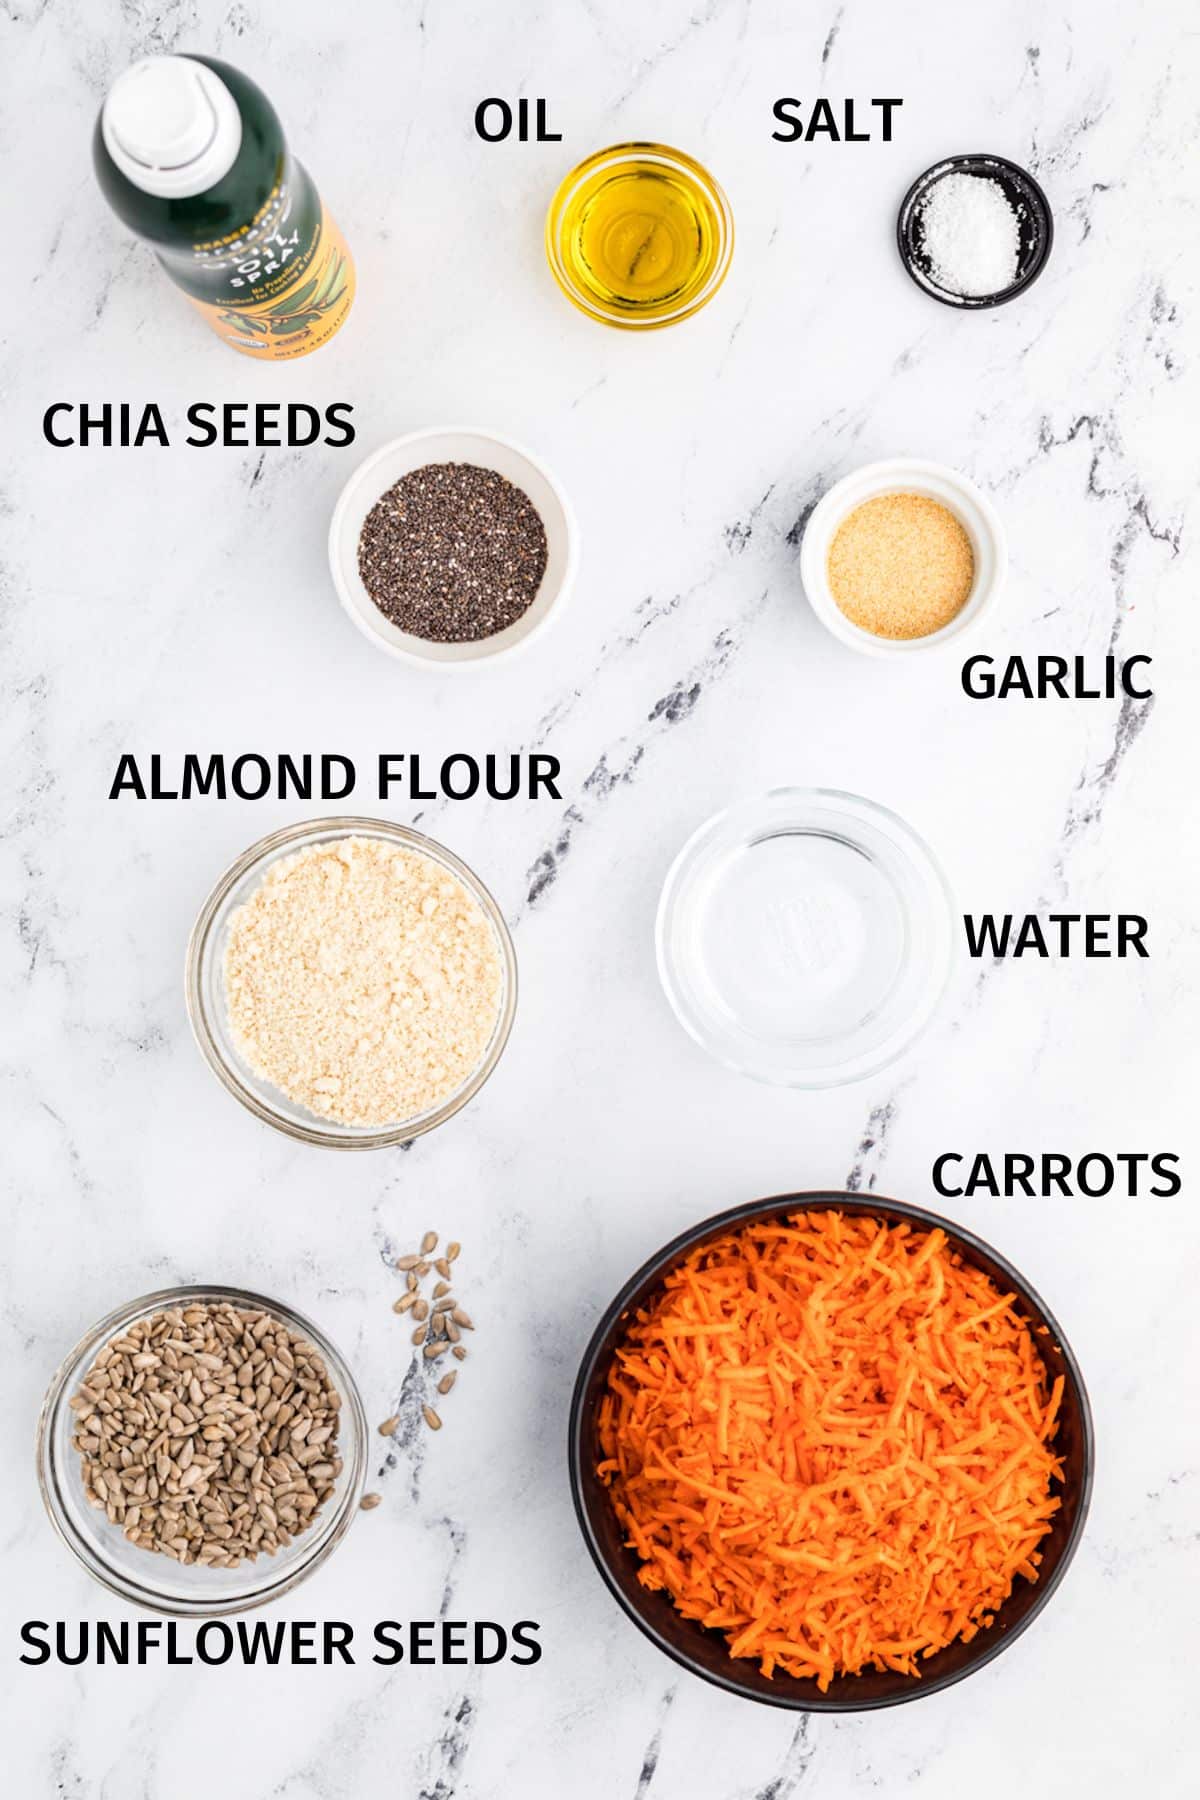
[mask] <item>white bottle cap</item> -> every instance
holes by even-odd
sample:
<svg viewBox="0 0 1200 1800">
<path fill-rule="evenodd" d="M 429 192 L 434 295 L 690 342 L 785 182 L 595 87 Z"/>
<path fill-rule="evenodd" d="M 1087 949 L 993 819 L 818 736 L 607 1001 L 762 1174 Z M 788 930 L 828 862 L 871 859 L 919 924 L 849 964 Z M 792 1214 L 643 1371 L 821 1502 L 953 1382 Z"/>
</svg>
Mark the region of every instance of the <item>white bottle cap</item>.
<svg viewBox="0 0 1200 1800">
<path fill-rule="evenodd" d="M 202 193 L 222 178 L 233 164 L 241 144 L 242 126 L 240 112 L 228 88 L 213 71 L 189 57 L 170 55 L 139 60 L 120 76 L 109 92 L 101 114 L 104 145 L 118 170 L 141 191 L 167 198 L 182 198 Z"/>
</svg>

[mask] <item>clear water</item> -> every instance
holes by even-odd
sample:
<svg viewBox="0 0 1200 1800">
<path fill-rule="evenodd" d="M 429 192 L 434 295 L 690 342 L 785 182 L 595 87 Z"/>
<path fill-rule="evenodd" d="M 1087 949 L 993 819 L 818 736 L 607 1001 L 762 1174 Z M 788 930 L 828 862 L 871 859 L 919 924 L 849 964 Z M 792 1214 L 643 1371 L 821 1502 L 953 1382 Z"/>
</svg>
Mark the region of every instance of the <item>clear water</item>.
<svg viewBox="0 0 1200 1800">
<path fill-rule="evenodd" d="M 713 871 L 695 899 L 690 934 L 694 963 L 714 1008 L 756 1038 L 795 1043 L 839 1037 L 868 1021 L 886 1004 L 900 976 L 906 945 L 906 926 L 899 898 L 889 878 L 865 852 L 842 839 L 825 833 L 801 831 L 768 835 L 731 852 Z"/>
</svg>

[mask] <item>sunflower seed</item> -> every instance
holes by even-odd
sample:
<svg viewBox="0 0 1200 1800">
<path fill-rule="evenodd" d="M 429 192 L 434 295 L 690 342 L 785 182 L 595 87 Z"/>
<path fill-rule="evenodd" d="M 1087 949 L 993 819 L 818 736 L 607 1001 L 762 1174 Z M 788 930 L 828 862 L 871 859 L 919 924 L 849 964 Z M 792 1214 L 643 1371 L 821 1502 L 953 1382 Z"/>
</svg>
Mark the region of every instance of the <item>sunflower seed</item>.
<svg viewBox="0 0 1200 1800">
<path fill-rule="evenodd" d="M 473 1331 L 475 1328 L 470 1317 L 460 1305 L 456 1305 L 453 1309 L 451 1315 L 455 1322 L 463 1329 Z"/>
<path fill-rule="evenodd" d="M 453 1317 L 445 1321 L 445 1333 L 451 1343 L 458 1343 L 461 1334 L 460 1329 L 453 1319 Z"/>
<path fill-rule="evenodd" d="M 434 1267 L 439 1275 L 444 1279 L 449 1279 L 451 1274 L 451 1266 L 448 1260 L 444 1257 L 435 1260 Z"/>
<path fill-rule="evenodd" d="M 402 1256 L 395 1261 L 395 1268 L 400 1271 L 413 1271 L 421 1261 L 421 1257 L 416 1254 Z"/>
<path fill-rule="evenodd" d="M 364 1494 L 360 1502 L 360 1508 L 363 1510 L 371 1510 L 380 1505 L 383 1496 L 377 1492 L 369 1492 Z"/>
<path fill-rule="evenodd" d="M 413 1332 L 411 1340 L 414 1345 L 419 1345 L 423 1343 L 427 1336 L 427 1328 L 423 1323 L 417 1330 Z"/>
<path fill-rule="evenodd" d="M 415 1300 L 415 1295 L 411 1292 L 406 1294 L 396 1301 L 393 1306 L 393 1310 L 398 1314 L 402 1314 L 408 1311 L 414 1306 Z"/>
<path fill-rule="evenodd" d="M 399 1415 L 394 1415 L 381 1423 L 378 1427 L 379 1434 L 388 1437 L 394 1435 L 399 1423 Z"/>
<path fill-rule="evenodd" d="M 437 1383 L 437 1389 L 438 1393 L 444 1395 L 448 1393 L 453 1387 L 457 1377 L 457 1371 L 451 1370 Z"/>
<path fill-rule="evenodd" d="M 447 1341 L 442 1339 L 426 1343 L 423 1353 L 426 1359 L 433 1359 L 442 1355 L 450 1347 Z"/>
<path fill-rule="evenodd" d="M 456 1260 L 461 1251 L 461 1245 L 456 1241 L 451 1241 L 446 1248 L 445 1256 L 447 1261 L 451 1263 Z"/>
<path fill-rule="evenodd" d="M 278 1550 L 316 1519 L 343 1468 L 336 1444 L 341 1400 L 316 1349 L 267 1312 L 242 1312 L 227 1302 L 208 1302 L 145 1316 L 100 1349 L 77 1392 L 75 1444 L 81 1458 L 85 1496 L 136 1546 L 183 1563 L 226 1568 Z"/>
<path fill-rule="evenodd" d="M 465 1360 L 467 1356 L 467 1349 L 459 1343 L 453 1347 L 452 1353 L 454 1357 L 460 1361 Z"/>
<path fill-rule="evenodd" d="M 450 1292 L 450 1284 L 445 1281 L 439 1281 L 432 1290 L 435 1301 Z"/>
<path fill-rule="evenodd" d="M 429 1317 L 430 1309 L 429 1304 L 423 1298 L 416 1301 L 413 1307 L 413 1318 L 423 1323 Z"/>
<path fill-rule="evenodd" d="M 432 1407 L 425 1405 L 422 1409 L 424 1419 L 431 1430 L 440 1430 L 442 1426 L 442 1421 L 439 1415 Z"/>
<path fill-rule="evenodd" d="M 438 1245 L 438 1232 L 430 1230 L 424 1234 L 420 1246 L 421 1256 L 429 1256 Z"/>
</svg>

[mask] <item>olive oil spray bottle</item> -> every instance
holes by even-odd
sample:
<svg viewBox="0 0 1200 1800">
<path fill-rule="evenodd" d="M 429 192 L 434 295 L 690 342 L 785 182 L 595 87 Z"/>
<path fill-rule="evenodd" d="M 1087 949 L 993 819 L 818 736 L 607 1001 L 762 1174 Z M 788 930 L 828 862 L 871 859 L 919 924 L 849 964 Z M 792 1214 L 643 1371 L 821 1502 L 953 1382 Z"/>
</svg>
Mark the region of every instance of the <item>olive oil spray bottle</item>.
<svg viewBox="0 0 1200 1800">
<path fill-rule="evenodd" d="M 343 325 L 354 297 L 355 279 L 351 256 L 306 170 L 291 156 L 277 115 L 262 91 L 242 73 L 211 57 L 165 55 L 138 61 L 115 82 L 101 109 L 94 136 L 94 161 L 102 192 L 120 219 L 153 248 L 165 270 L 222 338 L 242 353 L 267 361 L 294 359 L 324 345 Z"/>
</svg>

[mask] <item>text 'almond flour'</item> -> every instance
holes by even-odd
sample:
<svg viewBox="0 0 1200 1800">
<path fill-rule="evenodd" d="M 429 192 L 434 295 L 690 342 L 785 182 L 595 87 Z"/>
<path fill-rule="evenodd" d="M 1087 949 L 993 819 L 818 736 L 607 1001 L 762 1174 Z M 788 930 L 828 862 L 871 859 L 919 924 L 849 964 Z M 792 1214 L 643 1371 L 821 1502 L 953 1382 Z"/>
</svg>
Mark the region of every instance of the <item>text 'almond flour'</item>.
<svg viewBox="0 0 1200 1800">
<path fill-rule="evenodd" d="M 460 1089 L 483 1061 L 501 1009 L 504 977 L 497 937 L 483 910 L 459 879 L 431 857 L 378 839 L 355 836 L 308 847 L 273 864 L 257 891 L 231 915 L 223 972 L 230 1027 L 237 1049 L 254 1072 L 313 1113 L 346 1126 L 375 1127 L 405 1123 L 437 1107 Z"/>
</svg>

